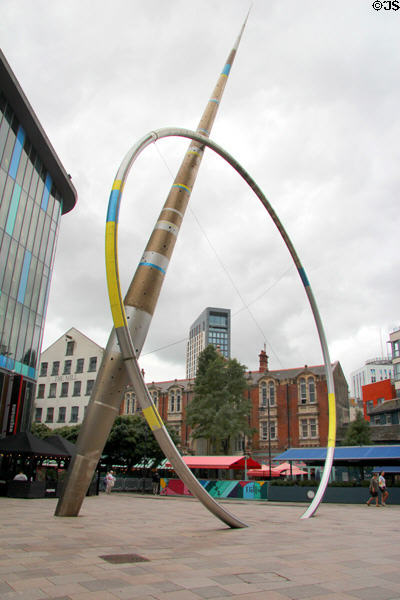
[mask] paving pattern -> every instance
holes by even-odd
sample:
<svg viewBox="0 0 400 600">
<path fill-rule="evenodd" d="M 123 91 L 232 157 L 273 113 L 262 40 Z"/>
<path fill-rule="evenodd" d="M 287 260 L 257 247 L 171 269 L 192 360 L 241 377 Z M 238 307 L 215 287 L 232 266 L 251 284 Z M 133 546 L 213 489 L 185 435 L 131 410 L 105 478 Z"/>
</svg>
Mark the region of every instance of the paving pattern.
<svg viewBox="0 0 400 600">
<path fill-rule="evenodd" d="M 322 504 L 314 519 L 300 520 L 305 507 L 301 505 L 243 501 L 224 502 L 229 510 L 250 525 L 248 529 L 234 530 L 226 528 L 194 499 L 144 496 L 114 493 L 85 499 L 79 518 L 54 518 L 55 499 L 18 499 L 0 498 L 0 599 L 15 600 L 191 600 L 228 598 L 239 600 L 400 600 L 400 506 L 379 507 L 362 505 Z"/>
</svg>

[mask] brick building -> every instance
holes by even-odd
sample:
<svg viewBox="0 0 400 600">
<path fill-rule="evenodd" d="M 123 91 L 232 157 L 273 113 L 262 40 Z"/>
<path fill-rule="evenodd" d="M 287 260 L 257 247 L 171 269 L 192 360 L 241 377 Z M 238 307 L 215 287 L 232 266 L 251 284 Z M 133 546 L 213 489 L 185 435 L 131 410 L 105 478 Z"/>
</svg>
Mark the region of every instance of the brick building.
<svg viewBox="0 0 400 600">
<path fill-rule="evenodd" d="M 324 365 L 270 371 L 268 367 L 268 358 L 264 350 L 260 352 L 259 359 L 259 369 L 247 373 L 249 387 L 247 393 L 252 405 L 250 424 L 255 430 L 252 440 L 238 439 L 232 452 L 242 453 L 250 450 L 252 455 L 262 460 L 283 451 L 289 447 L 315 447 L 327 445 L 328 427 L 328 396 Z M 190 429 L 185 422 L 186 407 L 193 397 L 194 379 L 175 380 L 149 383 L 147 386 L 163 420 L 175 428 L 181 439 L 182 452 L 193 451 L 197 454 L 206 454 L 205 440 L 191 441 Z M 337 426 L 349 421 L 348 386 L 339 362 L 334 362 L 333 369 L 337 409 Z M 121 414 L 133 414 L 141 411 L 133 391 L 128 391 L 125 395 L 121 408 Z"/>
</svg>

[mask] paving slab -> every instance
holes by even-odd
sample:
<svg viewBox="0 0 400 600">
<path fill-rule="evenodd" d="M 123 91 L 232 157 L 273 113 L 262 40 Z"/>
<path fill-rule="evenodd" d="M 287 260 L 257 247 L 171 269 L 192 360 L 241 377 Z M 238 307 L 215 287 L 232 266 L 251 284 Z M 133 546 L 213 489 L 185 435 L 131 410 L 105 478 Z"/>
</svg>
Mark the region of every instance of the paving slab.
<svg viewBox="0 0 400 600">
<path fill-rule="evenodd" d="M 400 576 L 398 572 L 400 540 L 400 506 L 371 510 L 364 505 L 323 504 L 314 518 L 301 520 L 306 505 L 247 501 L 220 501 L 249 527 L 232 531 L 205 510 L 194 498 L 159 497 L 114 493 L 86 498 L 78 518 L 54 517 L 57 499 L 22 499 L 0 498 L 0 600 L 197 600 L 211 598 L 228 598 L 239 600 L 400 600 Z"/>
</svg>

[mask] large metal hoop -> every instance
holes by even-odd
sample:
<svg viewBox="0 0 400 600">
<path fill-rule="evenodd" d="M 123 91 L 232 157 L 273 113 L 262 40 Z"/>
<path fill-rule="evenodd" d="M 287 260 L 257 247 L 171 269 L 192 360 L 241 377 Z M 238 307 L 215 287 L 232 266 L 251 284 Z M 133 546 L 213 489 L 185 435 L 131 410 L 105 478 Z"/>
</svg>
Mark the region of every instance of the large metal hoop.
<svg viewBox="0 0 400 600">
<path fill-rule="evenodd" d="M 115 178 L 110 196 L 107 214 L 106 235 L 106 268 L 109 298 L 114 323 L 121 351 L 132 383 L 146 419 L 162 449 L 177 473 L 193 494 L 216 516 L 231 527 L 245 527 L 246 525 L 228 512 L 213 499 L 199 483 L 183 461 L 169 435 L 148 391 L 136 359 L 133 342 L 129 330 L 120 285 L 117 252 L 117 231 L 119 211 L 124 185 L 132 165 L 141 152 L 149 145 L 160 139 L 168 137 L 182 137 L 197 141 L 213 150 L 234 168 L 250 187 L 268 212 L 280 233 L 292 257 L 307 295 L 315 321 L 323 354 L 327 381 L 329 420 L 327 452 L 321 481 L 314 498 L 301 518 L 309 518 L 314 514 L 323 498 L 332 468 L 336 434 L 336 407 L 333 374 L 327 343 L 322 323 L 313 293 L 308 278 L 292 243 L 277 215 L 262 191 L 243 167 L 226 151 L 210 139 L 190 130 L 178 128 L 162 128 L 149 133 L 130 149 L 123 160 Z"/>
</svg>

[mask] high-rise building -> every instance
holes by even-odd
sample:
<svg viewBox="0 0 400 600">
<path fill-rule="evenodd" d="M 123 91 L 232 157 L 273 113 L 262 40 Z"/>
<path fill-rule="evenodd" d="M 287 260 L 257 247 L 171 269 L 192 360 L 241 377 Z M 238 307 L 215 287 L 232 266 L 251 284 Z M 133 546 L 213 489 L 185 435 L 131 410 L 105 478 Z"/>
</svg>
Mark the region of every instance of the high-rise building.
<svg viewBox="0 0 400 600">
<path fill-rule="evenodd" d="M 350 376 L 351 380 L 351 396 L 358 402 L 363 400 L 363 396 L 362 387 L 365 385 L 392 378 L 393 370 L 391 358 L 372 358 L 374 359 L 367 360 L 364 366 L 352 372 Z"/>
<path fill-rule="evenodd" d="M 9 435 L 29 428 L 39 358 L 56 245 L 61 216 L 71 210 L 75 205 L 77 197 L 76 191 L 22 89 L 4 56 L 0 50 L 0 290 L 0 435 Z"/>
<path fill-rule="evenodd" d="M 187 344 L 186 365 L 186 376 L 188 379 L 196 377 L 197 366 L 199 354 L 210 344 L 218 348 L 223 356 L 230 359 L 231 347 L 230 337 L 231 339 L 230 309 L 207 307 L 199 316 L 190 327 L 189 340 Z"/>
<path fill-rule="evenodd" d="M 394 383 L 396 392 L 396 397 L 400 397 L 400 327 L 396 327 L 393 331 L 390 332 L 390 341 L 392 354 L 393 376 Z"/>
</svg>

